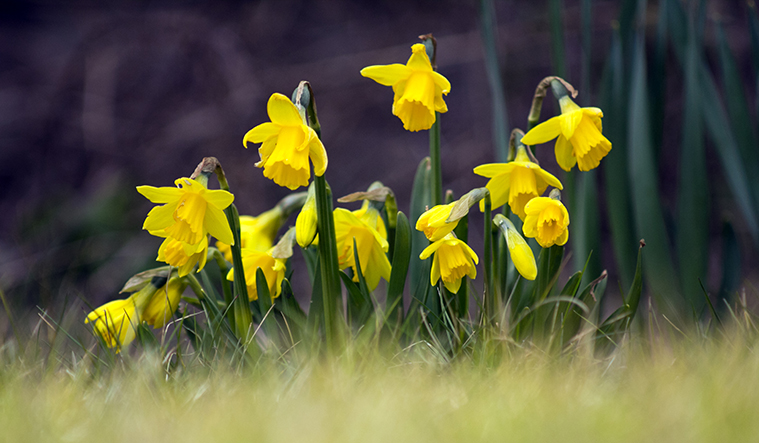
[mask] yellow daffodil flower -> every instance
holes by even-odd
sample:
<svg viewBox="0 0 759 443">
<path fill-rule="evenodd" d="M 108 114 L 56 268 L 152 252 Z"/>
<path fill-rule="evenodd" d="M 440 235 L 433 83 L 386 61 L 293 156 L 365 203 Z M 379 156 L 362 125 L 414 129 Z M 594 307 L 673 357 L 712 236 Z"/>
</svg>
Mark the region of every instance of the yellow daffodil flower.
<svg viewBox="0 0 759 443">
<path fill-rule="evenodd" d="M 571 100 L 570 96 L 563 96 L 559 101 L 562 114 L 552 118 L 534 127 L 521 140 L 526 145 L 532 145 L 544 143 L 556 137 L 555 153 L 557 162 L 562 169 L 570 171 L 576 163 L 580 171 L 588 171 L 597 167 L 602 159 L 609 153 L 612 147 L 611 142 L 603 136 L 601 119 L 604 113 L 598 108 L 591 107 L 581 108 Z"/>
<path fill-rule="evenodd" d="M 157 290 L 153 295 L 143 313 L 142 319 L 150 325 L 157 329 L 162 328 L 171 320 L 174 313 L 178 307 L 181 297 L 187 285 L 182 278 L 172 278 L 167 284 Z"/>
<path fill-rule="evenodd" d="M 525 207 L 526 216 L 523 226 L 523 232 L 526 237 L 535 238 L 544 249 L 554 245 L 563 245 L 567 242 L 569 233 L 568 226 L 570 222 L 568 212 L 566 208 L 560 200 L 549 197 L 538 197 L 531 200 Z"/>
<path fill-rule="evenodd" d="M 437 205 L 429 209 L 422 214 L 417 221 L 415 228 L 420 231 L 424 232 L 425 236 L 431 241 L 434 242 L 441 239 L 450 233 L 458 225 L 458 220 L 451 223 L 446 223 L 456 202 L 453 202 L 445 205 Z"/>
<path fill-rule="evenodd" d="M 176 268 L 180 277 L 187 275 L 191 272 L 195 265 L 198 264 L 198 268 L 196 272 L 200 272 L 206 264 L 208 252 L 208 238 L 203 238 L 198 244 L 192 245 L 167 236 L 159 248 L 158 253 L 157 261 L 164 262 Z M 150 232 L 161 237 L 161 233 Z"/>
<path fill-rule="evenodd" d="M 524 207 L 530 200 L 543 194 L 549 185 L 559 189 L 563 189 L 561 182 L 554 176 L 541 168 L 538 164 L 531 162 L 524 146 L 519 146 L 514 162 L 485 164 L 474 168 L 474 173 L 481 176 L 490 178 L 486 186 L 490 192 L 492 208 L 494 210 L 508 202 L 512 212 L 518 215 L 523 221 L 525 217 Z M 480 201 L 480 209 L 484 211 L 484 201 Z"/>
<path fill-rule="evenodd" d="M 314 186 L 310 185 L 307 198 L 301 210 L 296 219 L 296 241 L 302 248 L 306 248 L 314 241 L 317 231 L 317 223 L 318 221 Z"/>
<path fill-rule="evenodd" d="M 256 272 L 258 268 L 261 268 L 265 277 L 271 298 L 273 299 L 279 296 L 281 292 L 281 287 L 286 267 L 285 263 L 286 259 L 276 259 L 270 255 L 271 250 L 267 251 L 260 251 L 249 248 L 242 250 L 242 259 L 249 300 L 253 301 L 258 299 L 258 294 L 256 282 Z M 234 281 L 234 268 L 231 268 L 227 276 L 227 280 Z"/>
<path fill-rule="evenodd" d="M 120 352 L 121 348 L 128 345 L 136 336 L 136 330 L 143 318 L 143 313 L 160 285 L 165 284 L 165 278 L 154 278 L 152 281 L 126 299 L 113 300 L 95 309 L 86 316 L 85 323 L 93 323 L 94 330 L 104 341 L 108 347 L 115 347 Z"/>
<path fill-rule="evenodd" d="M 398 64 L 369 66 L 361 70 L 361 75 L 372 79 L 385 86 L 392 86 L 394 94 L 392 113 L 401 119 L 406 130 L 412 131 L 427 130 L 432 126 L 436 119 L 435 112 L 447 113 L 447 107 L 443 99 L 443 95 L 447 95 L 451 88 L 450 82 L 443 76 L 433 70 L 424 45 L 419 43 L 412 46 L 412 54 L 406 65 Z"/>
<path fill-rule="evenodd" d="M 532 250 L 517 230 L 512 222 L 501 214 L 497 214 L 494 219 L 494 223 L 497 224 L 504 234 L 511 259 L 520 275 L 529 280 L 534 280 L 537 275 L 537 270 L 536 261 Z"/>
<path fill-rule="evenodd" d="M 314 130 L 305 124 L 296 106 L 284 95 L 275 92 L 270 98 L 267 105 L 267 111 L 271 121 L 258 125 L 247 132 L 243 139 L 243 144 L 247 149 L 247 142 L 262 143 L 259 149 L 260 160 L 255 167 L 264 168 L 264 176 L 272 180 L 279 185 L 294 190 L 301 186 L 307 186 L 310 176 L 309 157 L 313 163 L 315 175 L 321 176 L 325 173 L 328 161 L 326 151 L 318 136 Z"/>
<path fill-rule="evenodd" d="M 267 251 L 273 246 L 276 235 L 282 224 L 282 209 L 277 206 L 256 216 L 243 215 L 239 217 L 240 224 L 241 248 L 246 249 L 253 249 L 259 251 Z M 222 253 L 227 261 L 231 262 L 233 261 L 231 249 L 230 245 L 217 240 L 216 245 L 217 249 Z"/>
<path fill-rule="evenodd" d="M 226 243 L 233 243 L 233 237 L 223 210 L 233 202 L 234 196 L 226 190 L 210 190 L 197 181 L 186 177 L 175 180 L 176 188 L 166 187 L 138 186 L 137 191 L 154 203 L 163 204 L 152 209 L 149 213 L 142 228 L 158 236 L 171 238 L 192 245 L 197 245 L 209 233 L 214 237 Z"/>
<path fill-rule="evenodd" d="M 334 213 L 334 219 L 339 268 L 344 269 L 351 267 L 354 273 L 352 280 L 358 282 L 358 275 L 354 255 L 354 240 L 357 249 L 357 253 L 368 288 L 373 291 L 378 285 L 380 278 L 390 280 L 391 266 L 386 254 L 389 248 L 388 241 L 378 232 L 378 214 L 376 209 L 370 208 L 364 211 L 360 219 L 355 213 L 342 208 L 335 208 Z"/>
<path fill-rule="evenodd" d="M 478 258 L 475 252 L 464 242 L 455 237 L 451 232 L 441 239 L 436 241 L 423 250 L 419 257 L 424 260 L 434 253 L 434 257 L 431 272 L 430 281 L 433 286 L 437 284 L 438 280 L 442 278 L 444 286 L 451 292 L 458 292 L 461 285 L 461 281 L 464 276 L 468 276 L 473 279 L 476 278 L 476 265 L 478 262 Z"/>
<path fill-rule="evenodd" d="M 385 224 L 379 211 L 370 207 L 370 200 L 363 200 L 361 208 L 351 212 L 358 218 L 364 220 L 378 232 L 383 239 L 387 240 L 387 232 Z"/>
</svg>

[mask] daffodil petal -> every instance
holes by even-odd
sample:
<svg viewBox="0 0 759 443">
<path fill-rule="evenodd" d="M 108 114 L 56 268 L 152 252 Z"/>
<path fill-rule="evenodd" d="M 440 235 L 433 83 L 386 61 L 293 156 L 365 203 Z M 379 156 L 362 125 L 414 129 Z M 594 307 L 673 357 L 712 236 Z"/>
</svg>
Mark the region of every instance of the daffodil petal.
<svg viewBox="0 0 759 443">
<path fill-rule="evenodd" d="M 513 170 L 514 166 L 513 162 L 508 163 L 495 163 L 485 164 L 478 166 L 474 168 L 473 172 L 477 175 L 489 178 L 509 173 Z"/>
<path fill-rule="evenodd" d="M 231 205 L 234 200 L 234 195 L 229 192 L 225 190 L 208 190 L 204 193 L 204 197 L 209 204 L 221 210 L 226 208 Z"/>
<path fill-rule="evenodd" d="M 544 143 L 557 137 L 561 132 L 561 120 L 562 116 L 556 116 L 536 126 L 526 133 L 522 139 L 522 143 L 529 146 Z"/>
<path fill-rule="evenodd" d="M 204 227 L 209 234 L 218 240 L 222 242 L 230 245 L 234 243 L 234 238 L 224 213 L 219 209 L 209 204 L 206 209 L 206 210 Z"/>
<path fill-rule="evenodd" d="M 135 189 L 153 203 L 162 204 L 168 203 L 179 199 L 182 193 L 180 189 L 173 187 L 155 187 L 146 185 L 144 186 L 139 186 Z"/>
<path fill-rule="evenodd" d="M 295 126 L 304 124 L 302 118 L 295 105 L 291 102 L 289 98 L 279 93 L 274 93 L 270 98 L 267 105 L 267 111 L 270 118 L 273 123 L 284 126 Z"/>
<path fill-rule="evenodd" d="M 269 122 L 265 122 L 253 128 L 247 132 L 243 138 L 243 146 L 247 148 L 247 142 L 256 143 L 261 143 L 269 139 L 278 135 L 281 129 L 281 126 L 275 123 Z"/>
<path fill-rule="evenodd" d="M 326 170 L 328 163 L 328 159 L 326 151 L 322 143 L 317 136 L 314 135 L 309 146 L 309 156 L 313 164 L 314 170 L 314 174 L 317 176 L 323 176 Z"/>
<path fill-rule="evenodd" d="M 569 140 L 563 136 L 559 136 L 556 141 L 555 150 L 556 161 L 563 170 L 570 171 L 577 161 L 577 160 L 573 153 L 573 147 Z"/>
<path fill-rule="evenodd" d="M 391 86 L 411 75 L 412 70 L 404 64 L 397 64 L 383 65 L 376 65 L 363 68 L 360 72 L 362 76 L 369 78 L 384 86 Z"/>
<path fill-rule="evenodd" d="M 442 94 L 447 95 L 451 89 L 451 85 L 447 78 L 435 71 L 432 71 L 432 76 L 433 80 L 437 86 L 441 89 Z"/>
<path fill-rule="evenodd" d="M 407 63 L 406 66 L 412 69 L 417 70 L 432 71 L 432 67 L 429 59 L 427 55 L 425 45 L 420 43 L 412 45 L 412 54 Z"/>
</svg>

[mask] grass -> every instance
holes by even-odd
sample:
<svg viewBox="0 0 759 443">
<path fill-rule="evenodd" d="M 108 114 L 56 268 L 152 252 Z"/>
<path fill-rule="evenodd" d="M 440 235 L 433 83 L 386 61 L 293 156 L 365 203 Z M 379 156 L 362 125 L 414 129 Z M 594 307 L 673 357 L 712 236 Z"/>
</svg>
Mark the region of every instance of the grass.
<svg viewBox="0 0 759 443">
<path fill-rule="evenodd" d="M 333 442 L 506 441 L 755 441 L 759 433 L 759 377 L 759 358 L 754 340 L 741 333 L 729 333 L 720 338 L 705 338 L 689 333 L 687 338 L 649 340 L 642 336 L 634 337 L 608 358 L 595 358 L 578 352 L 564 357 L 550 356 L 535 348 L 509 347 L 498 365 L 475 364 L 469 356 L 446 364 L 423 342 L 398 355 L 348 350 L 337 359 L 305 358 L 266 362 L 239 373 L 221 363 L 212 368 L 196 365 L 164 370 L 171 365 L 149 352 L 117 359 L 116 365 L 103 371 L 84 359 L 66 369 L 45 372 L 14 359 L 0 370 L 0 427 L 4 441 L 233 441 L 237 440 Z"/>
</svg>

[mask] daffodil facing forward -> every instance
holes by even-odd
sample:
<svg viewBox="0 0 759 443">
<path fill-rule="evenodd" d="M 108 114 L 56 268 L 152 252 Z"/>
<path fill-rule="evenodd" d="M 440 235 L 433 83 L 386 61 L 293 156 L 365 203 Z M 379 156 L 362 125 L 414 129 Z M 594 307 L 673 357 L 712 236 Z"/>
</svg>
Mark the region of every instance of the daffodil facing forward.
<svg viewBox="0 0 759 443">
<path fill-rule="evenodd" d="M 314 165 L 314 174 L 321 177 L 326 171 L 328 161 L 326 151 L 318 136 L 314 130 L 306 124 L 297 107 L 284 95 L 275 92 L 270 98 L 267 105 L 267 111 L 271 122 L 262 123 L 248 131 L 243 138 L 243 144 L 247 149 L 247 142 L 262 143 L 259 149 L 260 160 L 255 166 L 264 169 L 264 176 L 272 180 L 278 185 L 294 190 L 301 186 L 307 186 L 310 176 L 309 157 Z"/>
<path fill-rule="evenodd" d="M 567 242 L 569 233 L 568 226 L 570 222 L 568 212 L 566 208 L 560 200 L 560 194 L 558 190 L 554 189 L 551 193 L 551 197 L 540 197 L 532 199 L 525 207 L 526 216 L 523 226 L 523 232 L 526 237 L 535 238 L 542 247 L 546 248 L 556 245 L 563 245 Z"/>
<path fill-rule="evenodd" d="M 175 181 L 176 188 L 166 187 L 138 186 L 137 191 L 154 203 L 163 204 L 152 209 L 149 213 L 142 228 L 158 236 L 172 238 L 190 245 L 198 245 L 205 236 L 210 233 L 214 237 L 226 243 L 232 243 L 233 239 L 231 230 L 223 211 L 227 207 L 233 202 L 234 196 L 226 190 L 208 190 L 201 182 L 188 178 L 180 178 Z"/>
<path fill-rule="evenodd" d="M 602 159 L 611 151 L 612 143 L 602 135 L 602 121 L 603 113 L 600 109 L 595 107 L 581 108 L 573 102 L 568 94 L 559 99 L 562 114 L 552 118 L 536 126 L 524 135 L 521 142 L 528 146 L 543 143 L 556 138 L 555 153 L 557 162 L 562 169 L 570 171 L 576 163 L 580 171 L 588 171 L 597 167 Z"/>
<path fill-rule="evenodd" d="M 286 267 L 284 259 L 276 259 L 271 254 L 271 250 L 267 251 L 260 251 L 250 248 L 242 249 L 242 260 L 248 293 L 249 301 L 258 300 L 257 279 L 257 268 L 262 270 L 268 286 L 270 297 L 273 299 L 279 296 L 281 292 L 281 287 Z M 234 281 L 234 268 L 229 271 L 227 276 L 227 280 Z"/>
<path fill-rule="evenodd" d="M 450 82 L 443 76 L 433 70 L 430 61 L 423 44 L 419 43 L 412 46 L 412 54 L 406 65 L 398 64 L 369 66 L 361 70 L 361 75 L 372 79 L 385 86 L 392 86 L 394 94 L 392 113 L 401 119 L 406 130 L 413 131 L 427 130 L 433 125 L 436 119 L 436 112 L 443 113 L 447 112 L 447 107 L 443 99 L 443 95 L 447 95 L 451 88 Z"/>
<path fill-rule="evenodd" d="M 355 213 L 342 208 L 335 208 L 334 213 L 334 219 L 339 268 L 344 269 L 350 267 L 354 270 L 353 281 L 358 281 L 358 274 L 355 259 L 356 254 L 359 259 L 360 263 L 368 288 L 373 291 L 378 285 L 380 278 L 390 280 L 391 266 L 386 254 L 390 246 L 378 230 L 378 211 L 370 207 L 358 218 Z M 354 241 L 357 250 L 354 254 Z"/>
<path fill-rule="evenodd" d="M 454 202 L 444 205 L 437 205 L 429 209 L 422 214 L 417 221 L 415 228 L 423 232 L 428 239 L 433 242 L 441 239 L 450 233 L 458 225 L 458 220 L 450 223 L 446 223 L 456 202 Z"/>
<path fill-rule="evenodd" d="M 563 189 L 561 182 L 554 176 L 541 168 L 538 164 L 531 161 L 523 145 L 519 145 L 514 161 L 506 163 L 496 163 L 480 165 L 473 170 L 475 174 L 490 178 L 486 186 L 490 192 L 493 210 L 508 202 L 512 212 L 518 215 L 523 221 L 525 217 L 524 207 L 530 200 L 543 194 L 549 185 L 559 189 Z M 483 211 L 483 200 L 480 205 Z"/>
<path fill-rule="evenodd" d="M 476 277 L 476 265 L 478 262 L 478 258 L 475 252 L 464 242 L 455 237 L 453 233 L 450 233 L 441 239 L 436 241 L 423 250 L 419 257 L 424 260 L 434 253 L 433 263 L 431 270 L 430 281 L 433 286 L 437 284 L 438 280 L 442 279 L 444 286 L 450 291 L 455 293 L 460 289 L 462 278 L 467 276 L 473 279 Z"/>
</svg>

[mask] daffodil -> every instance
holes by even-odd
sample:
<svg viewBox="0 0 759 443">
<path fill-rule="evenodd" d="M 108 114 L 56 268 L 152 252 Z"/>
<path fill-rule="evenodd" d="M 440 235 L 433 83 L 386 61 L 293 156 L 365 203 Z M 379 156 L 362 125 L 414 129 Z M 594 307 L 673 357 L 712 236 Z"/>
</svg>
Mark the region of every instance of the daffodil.
<svg viewBox="0 0 759 443">
<path fill-rule="evenodd" d="M 234 196 L 226 190 L 210 190 L 198 181 L 188 178 L 180 178 L 175 181 L 176 188 L 166 187 L 138 186 L 137 191 L 154 203 L 163 204 L 152 209 L 149 213 L 142 228 L 158 236 L 172 238 L 190 245 L 196 245 L 209 233 L 214 237 L 226 243 L 233 243 L 233 237 L 223 210 L 233 202 Z"/>
<path fill-rule="evenodd" d="M 570 221 L 568 212 L 566 208 L 559 199 L 548 197 L 539 197 L 531 200 L 525 207 L 526 216 L 523 226 L 523 232 L 526 237 L 535 238 L 544 249 L 554 245 L 563 245 L 567 242 L 569 233 L 568 228 Z"/>
<path fill-rule="evenodd" d="M 436 241 L 423 250 L 419 257 L 424 260 L 434 253 L 434 257 L 431 270 L 430 281 L 433 286 L 442 278 L 444 286 L 451 292 L 458 292 L 463 277 L 467 276 L 473 279 L 476 277 L 476 265 L 478 262 L 478 258 L 475 252 L 464 242 L 455 237 L 451 232 L 441 239 Z"/>
<path fill-rule="evenodd" d="M 490 178 L 486 186 L 490 192 L 492 209 L 496 209 L 508 202 L 510 209 L 524 221 L 525 216 L 524 207 L 530 200 L 543 194 L 549 185 L 559 189 L 563 189 L 561 182 L 554 176 L 541 168 L 538 164 L 531 162 L 524 146 L 519 146 L 514 160 L 507 163 L 496 163 L 480 165 L 474 169 L 474 173 L 481 176 Z M 480 201 L 480 209 L 484 209 L 483 201 Z"/>
<path fill-rule="evenodd" d="M 374 290 L 378 285 L 380 278 L 390 280 L 391 266 L 386 254 L 389 248 L 388 241 L 378 232 L 378 213 L 376 209 L 370 208 L 363 212 L 360 219 L 355 213 L 342 208 L 335 208 L 334 213 L 334 219 L 339 268 L 344 269 L 350 267 L 354 270 L 353 281 L 358 281 L 358 274 L 354 256 L 354 241 L 363 274 L 369 289 Z"/>
<path fill-rule="evenodd" d="M 181 296 L 187 286 L 183 278 L 172 278 L 167 284 L 157 290 L 153 295 L 143 313 L 142 319 L 150 325 L 157 329 L 164 327 L 169 321 L 178 307 Z"/>
<path fill-rule="evenodd" d="M 95 309 L 86 316 L 85 323 L 92 323 L 94 330 L 104 341 L 108 347 L 115 347 L 119 351 L 136 337 L 136 329 L 142 320 L 144 312 L 158 288 L 165 283 L 166 278 L 155 277 L 146 285 L 126 299 L 113 300 Z"/>
<path fill-rule="evenodd" d="M 264 176 L 272 180 L 279 185 L 294 190 L 301 186 L 307 186 L 310 176 L 309 157 L 313 163 L 315 175 L 321 176 L 325 173 L 328 161 L 326 151 L 315 131 L 305 123 L 299 111 L 289 98 L 276 92 L 270 98 L 267 105 L 267 111 L 271 122 L 262 123 L 248 131 L 243 138 L 243 144 L 247 149 L 247 142 L 262 143 L 259 149 L 260 160 L 255 166 L 264 169 Z"/>
<path fill-rule="evenodd" d="M 161 261 L 177 268 L 179 276 L 182 277 L 189 274 L 197 263 L 198 267 L 196 272 L 200 272 L 206 264 L 208 251 L 208 238 L 202 238 L 198 244 L 192 245 L 167 236 L 159 248 L 158 253 L 157 261 Z M 156 235 L 164 234 L 159 232 L 157 233 L 151 232 Z"/>
<path fill-rule="evenodd" d="M 450 82 L 443 76 L 433 70 L 424 45 L 419 43 L 412 46 L 412 54 L 406 65 L 398 64 L 369 66 L 361 70 L 361 75 L 372 79 L 385 86 L 392 86 L 394 94 L 392 113 L 401 119 L 406 130 L 412 131 L 427 130 L 432 126 L 436 119 L 435 112 L 447 113 L 447 107 L 442 95 L 447 95 L 451 88 Z"/>
<path fill-rule="evenodd" d="M 306 248 L 314 241 L 317 231 L 317 221 L 318 223 L 315 193 L 315 188 L 312 184 L 309 188 L 307 198 L 301 210 L 296 219 L 296 241 L 302 248 Z"/>
<path fill-rule="evenodd" d="M 242 249 L 242 261 L 248 293 L 249 301 L 258 300 L 258 293 L 256 279 L 257 269 L 261 268 L 265 277 L 271 298 L 273 299 L 279 296 L 281 292 L 281 287 L 286 267 L 285 263 L 286 259 L 277 259 L 271 256 L 271 250 L 267 251 L 260 251 L 250 248 Z M 234 281 L 234 268 L 229 271 L 227 276 L 227 280 Z"/>
<path fill-rule="evenodd" d="M 529 280 L 534 280 L 537 275 L 537 268 L 535 258 L 532 250 L 517 230 L 512 222 L 501 214 L 497 214 L 494 219 L 494 223 L 497 224 L 504 234 L 511 259 L 520 275 Z"/>
<path fill-rule="evenodd" d="M 453 202 L 445 205 L 437 205 L 429 209 L 422 214 L 417 221 L 416 225 L 416 229 L 423 232 L 428 239 L 433 242 L 441 239 L 450 233 L 458 225 L 458 220 L 451 223 L 446 223 L 456 202 Z"/>
<path fill-rule="evenodd" d="M 596 168 L 612 148 L 611 142 L 602 135 L 602 121 L 603 113 L 600 109 L 595 107 L 581 108 L 567 95 L 559 99 L 562 114 L 552 118 L 534 127 L 522 139 L 522 143 L 529 145 L 539 144 L 557 138 L 555 149 L 556 160 L 561 168 L 569 172 L 576 163 L 581 171 L 586 171 Z"/>
<path fill-rule="evenodd" d="M 266 251 L 272 247 L 277 233 L 282 224 L 282 209 L 278 206 L 275 207 L 256 216 L 243 215 L 239 217 L 240 225 L 241 248 L 246 249 L 250 248 L 260 251 Z M 216 246 L 219 251 L 223 253 L 226 260 L 232 262 L 232 254 L 230 245 L 221 241 L 217 241 Z"/>
</svg>

